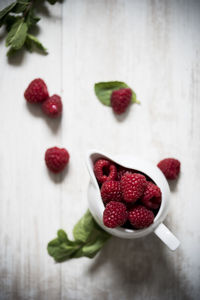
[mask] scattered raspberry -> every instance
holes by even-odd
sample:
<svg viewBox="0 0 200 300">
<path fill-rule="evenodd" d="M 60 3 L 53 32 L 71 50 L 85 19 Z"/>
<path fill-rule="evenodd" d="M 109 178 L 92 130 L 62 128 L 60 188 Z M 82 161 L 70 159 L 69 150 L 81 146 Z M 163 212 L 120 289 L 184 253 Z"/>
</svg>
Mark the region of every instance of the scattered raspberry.
<svg viewBox="0 0 200 300">
<path fill-rule="evenodd" d="M 152 209 L 158 209 L 160 207 L 161 199 L 161 193 L 160 188 L 151 182 L 147 182 L 147 186 L 141 199 L 141 201 L 147 208 Z"/>
<path fill-rule="evenodd" d="M 157 165 L 163 173 L 167 179 L 169 179 L 173 180 L 177 178 L 179 174 L 180 170 L 181 163 L 177 159 L 171 158 L 167 158 L 162 160 Z"/>
<path fill-rule="evenodd" d="M 117 177 L 117 171 L 116 167 L 112 162 L 105 159 L 100 159 L 96 161 L 94 165 L 94 172 L 97 179 L 99 183 L 102 183 L 109 180 L 115 180 Z"/>
<path fill-rule="evenodd" d="M 49 116 L 53 118 L 60 116 L 62 112 L 62 104 L 61 97 L 57 95 L 53 95 L 43 102 L 42 107 L 44 113 Z"/>
<path fill-rule="evenodd" d="M 121 114 L 125 112 L 131 101 L 132 93 L 131 89 L 129 88 L 124 88 L 122 89 L 116 90 L 112 92 L 111 99 L 111 105 L 113 109 L 113 111 L 117 114 Z"/>
<path fill-rule="evenodd" d="M 55 173 L 58 173 L 62 171 L 66 166 L 68 162 L 70 157 L 68 152 L 67 150 L 63 148 L 54 147 L 46 150 L 45 157 L 46 164 L 49 170 L 50 170 Z"/>
<path fill-rule="evenodd" d="M 103 221 L 104 225 L 110 228 L 114 228 L 118 226 L 122 226 L 126 221 L 128 216 L 128 213 L 125 205 L 121 202 L 112 201 L 107 204 L 103 214 Z"/>
<path fill-rule="evenodd" d="M 42 102 L 48 98 L 49 96 L 46 84 L 45 83 L 42 79 L 38 78 L 37 78 L 30 83 L 25 91 L 24 96 L 26 100 L 30 103 L 37 103 Z"/>
<path fill-rule="evenodd" d="M 128 218 L 132 226 L 136 229 L 141 229 L 145 228 L 149 226 L 153 223 L 154 217 L 154 215 L 152 211 L 147 209 L 147 208 L 141 205 L 136 205 L 130 212 L 129 210 Z"/>
<path fill-rule="evenodd" d="M 147 184 L 147 182 L 145 176 L 142 175 L 137 173 L 129 174 L 131 173 L 125 173 L 122 178 L 120 184 L 121 182 L 121 186 L 123 198 L 125 202 L 135 202 L 142 196 Z"/>
<path fill-rule="evenodd" d="M 110 202 L 111 201 L 120 201 L 122 199 L 121 186 L 119 181 L 115 181 L 111 180 L 112 181 L 108 181 L 104 182 L 101 188 L 101 194 L 102 200 L 106 203 Z"/>
</svg>

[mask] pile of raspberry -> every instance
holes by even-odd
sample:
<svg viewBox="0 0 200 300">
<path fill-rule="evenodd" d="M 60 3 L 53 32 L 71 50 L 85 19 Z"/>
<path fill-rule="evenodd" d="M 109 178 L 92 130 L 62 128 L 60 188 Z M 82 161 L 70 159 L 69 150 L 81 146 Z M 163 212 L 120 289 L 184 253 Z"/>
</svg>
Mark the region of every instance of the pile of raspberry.
<svg viewBox="0 0 200 300">
<path fill-rule="evenodd" d="M 146 228 L 152 224 L 161 204 L 161 191 L 159 187 L 153 183 L 151 179 L 137 171 L 131 169 L 127 169 L 112 162 L 112 161 L 105 159 L 98 159 L 94 165 L 94 172 L 101 191 L 101 195 L 105 208 L 103 215 L 103 222 L 106 227 L 113 228 L 121 226 L 132 229 L 141 229 Z"/>
</svg>

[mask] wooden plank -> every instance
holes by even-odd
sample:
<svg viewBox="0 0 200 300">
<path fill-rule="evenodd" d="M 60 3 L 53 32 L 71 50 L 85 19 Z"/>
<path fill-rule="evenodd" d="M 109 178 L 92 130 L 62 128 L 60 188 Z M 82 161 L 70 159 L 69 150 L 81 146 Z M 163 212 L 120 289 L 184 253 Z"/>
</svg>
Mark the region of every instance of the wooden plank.
<svg viewBox="0 0 200 300">
<path fill-rule="evenodd" d="M 44 44 L 48 47 L 50 54 L 46 56 L 35 54 L 24 53 L 7 62 L 5 45 L 1 44 L 0 65 L 1 73 L 0 88 L 2 108 L 1 121 L 1 147 L 0 156 L 1 160 L 0 181 L 1 198 L 0 221 L 1 234 L 0 239 L 1 248 L 0 253 L 0 267 L 1 271 L 0 290 L 0 299 L 49 299 L 49 295 L 54 299 L 60 299 L 60 279 L 61 266 L 52 264 L 51 258 L 47 255 L 46 248 L 47 243 L 60 225 L 60 185 L 55 183 L 48 173 L 44 163 L 44 153 L 47 147 L 61 143 L 61 124 L 51 121 L 44 117 L 39 106 L 26 105 L 23 95 L 25 88 L 32 79 L 39 77 L 43 78 L 48 84 L 50 93 L 61 93 L 61 70 L 62 62 L 60 58 L 61 48 L 61 31 L 62 27 L 61 12 L 62 6 L 58 4 L 52 7 L 48 4 L 48 10 L 41 10 L 42 19 L 40 23 L 40 31 L 38 36 Z"/>
</svg>

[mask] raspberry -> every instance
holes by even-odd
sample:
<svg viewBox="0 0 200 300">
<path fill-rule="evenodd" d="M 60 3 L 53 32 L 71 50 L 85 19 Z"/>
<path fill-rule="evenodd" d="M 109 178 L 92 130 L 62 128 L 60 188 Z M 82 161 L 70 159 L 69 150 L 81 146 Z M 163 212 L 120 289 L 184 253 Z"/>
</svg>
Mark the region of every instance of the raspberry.
<svg viewBox="0 0 200 300">
<path fill-rule="evenodd" d="M 45 155 L 45 161 L 48 168 L 50 170 L 55 173 L 59 173 L 60 172 L 64 169 L 68 162 L 70 157 L 68 152 L 66 149 L 62 148 L 62 149 L 57 147 L 53 147 L 48 149 L 47 148 Z"/>
<path fill-rule="evenodd" d="M 131 89 L 129 88 L 124 88 L 122 89 L 116 90 L 112 92 L 111 99 L 111 105 L 113 109 L 113 111 L 117 114 L 121 114 L 125 112 L 131 101 L 132 93 Z"/>
<path fill-rule="evenodd" d="M 120 201 L 122 199 L 121 188 L 120 182 L 111 180 L 112 181 L 108 181 L 104 182 L 101 188 L 101 194 L 102 200 L 106 203 L 110 202 L 111 201 Z"/>
<path fill-rule="evenodd" d="M 112 162 L 105 159 L 99 159 L 99 160 L 95 162 L 94 167 L 94 172 L 97 179 L 99 183 L 102 183 L 109 180 L 115 180 L 117 177 L 117 171 L 116 167 Z"/>
<path fill-rule="evenodd" d="M 129 173 L 125 173 L 122 177 L 121 182 L 120 180 L 122 192 L 123 198 L 125 202 L 135 202 L 142 196 L 147 184 L 145 176 L 142 175 L 137 173 L 132 173 L 134 174 Z"/>
<path fill-rule="evenodd" d="M 38 78 L 36 79 L 34 79 L 28 86 L 24 93 L 24 96 L 27 101 L 27 102 L 32 103 L 37 103 L 42 102 L 48 98 L 49 96 L 46 84 L 45 83 L 42 79 Z"/>
<path fill-rule="evenodd" d="M 61 97 L 57 95 L 53 95 L 43 102 L 42 107 L 44 113 L 49 116 L 53 118 L 60 116 L 62 112 L 62 104 Z"/>
<path fill-rule="evenodd" d="M 114 201 L 112 201 L 107 204 L 103 214 L 103 222 L 105 226 L 110 228 L 114 228 L 118 226 L 122 226 L 127 220 L 128 214 L 126 207 L 123 203 Z"/>
<path fill-rule="evenodd" d="M 128 218 L 132 226 L 136 229 L 140 229 L 145 228 L 149 226 L 153 223 L 154 217 L 154 215 L 152 211 L 147 209 L 147 208 L 141 205 L 137 205 L 129 211 Z"/>
<path fill-rule="evenodd" d="M 167 158 L 162 160 L 157 165 L 163 173 L 167 179 L 169 179 L 173 180 L 177 178 L 179 174 L 180 170 L 181 163 L 177 159 L 171 158 Z"/>
<path fill-rule="evenodd" d="M 124 168 L 126 167 L 119 166 L 117 174 L 117 179 L 120 181 L 122 177 L 126 172 L 133 173 L 134 173 L 132 169 Z"/>
<path fill-rule="evenodd" d="M 141 201 L 147 208 L 152 209 L 158 209 L 160 207 L 161 199 L 161 193 L 160 188 L 151 182 L 148 182 L 147 185 L 146 190 L 145 190 L 143 195 L 141 199 Z"/>
</svg>

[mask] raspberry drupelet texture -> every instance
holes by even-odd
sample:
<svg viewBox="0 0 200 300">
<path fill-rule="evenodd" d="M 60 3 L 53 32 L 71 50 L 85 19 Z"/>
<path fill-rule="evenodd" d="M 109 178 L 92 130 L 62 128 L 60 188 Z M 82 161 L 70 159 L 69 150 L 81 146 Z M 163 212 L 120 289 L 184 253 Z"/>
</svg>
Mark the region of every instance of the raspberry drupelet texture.
<svg viewBox="0 0 200 300">
<path fill-rule="evenodd" d="M 161 201 L 161 192 L 160 188 L 151 182 L 147 182 L 147 185 L 143 195 L 141 199 L 141 201 L 145 206 L 146 207 L 150 209 L 158 209 L 160 207 Z"/>
<path fill-rule="evenodd" d="M 27 101 L 27 102 L 32 103 L 39 103 L 45 101 L 49 96 L 48 90 L 46 85 L 44 81 L 42 79 L 38 78 L 36 79 L 34 79 L 28 86 L 24 93 L 24 96 Z"/>
<path fill-rule="evenodd" d="M 134 207 L 130 210 L 128 215 L 128 219 L 133 227 L 136 229 L 141 229 L 145 228 L 149 226 L 153 223 L 154 217 L 154 215 L 152 211 L 147 209 L 147 208 L 141 205 L 135 205 L 135 207 Z"/>
<path fill-rule="evenodd" d="M 125 173 L 122 177 L 120 183 L 121 183 L 121 187 L 123 199 L 124 201 L 129 203 L 131 202 L 133 203 L 137 201 L 143 194 L 146 187 L 147 183 L 145 176 L 142 175 L 137 173 L 132 173 L 134 174 L 129 173 Z"/>
<path fill-rule="evenodd" d="M 121 201 L 122 199 L 121 186 L 119 181 L 115 181 L 111 180 L 112 181 L 107 181 L 102 184 L 101 191 L 101 196 L 104 203 L 107 203 L 111 201 Z"/>
<path fill-rule="evenodd" d="M 69 161 L 70 156 L 69 155 L 68 151 L 65 149 L 63 148 L 54 147 L 47 149 L 45 155 L 45 161 L 47 166 L 49 170 L 55 173 L 59 173 L 60 172 L 65 168 Z"/>
<path fill-rule="evenodd" d="M 163 173 L 167 179 L 172 180 L 176 179 L 178 176 L 180 172 L 180 170 L 181 164 L 179 160 L 172 158 L 167 158 L 160 161 L 157 166 L 158 166 Z"/>
<path fill-rule="evenodd" d="M 117 176 L 117 180 L 119 180 L 120 181 L 122 177 L 126 172 L 130 173 L 134 173 L 135 172 L 131 169 L 126 168 L 121 166 L 118 167 Z"/>
<path fill-rule="evenodd" d="M 104 225 L 110 228 L 114 228 L 120 226 L 121 226 L 127 221 L 128 213 L 125 205 L 121 202 L 112 201 L 107 204 L 103 214 L 103 221 Z"/>
<path fill-rule="evenodd" d="M 102 183 L 109 180 L 116 180 L 117 176 L 117 169 L 115 165 L 111 161 L 104 159 L 100 159 L 96 161 L 94 165 L 94 172 L 97 179 L 99 183 Z"/>
<path fill-rule="evenodd" d="M 52 96 L 48 98 L 43 102 L 42 107 L 44 113 L 50 117 L 55 118 L 60 116 L 62 112 L 62 104 L 61 97 L 55 94 L 55 95 Z"/>
<path fill-rule="evenodd" d="M 131 102 L 132 92 L 130 88 L 124 88 L 122 89 L 116 90 L 112 92 L 111 99 L 111 105 L 113 110 L 116 114 L 120 114 L 124 113 L 130 104 Z"/>
</svg>

